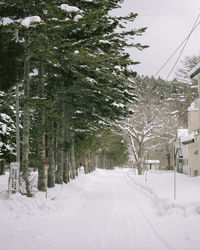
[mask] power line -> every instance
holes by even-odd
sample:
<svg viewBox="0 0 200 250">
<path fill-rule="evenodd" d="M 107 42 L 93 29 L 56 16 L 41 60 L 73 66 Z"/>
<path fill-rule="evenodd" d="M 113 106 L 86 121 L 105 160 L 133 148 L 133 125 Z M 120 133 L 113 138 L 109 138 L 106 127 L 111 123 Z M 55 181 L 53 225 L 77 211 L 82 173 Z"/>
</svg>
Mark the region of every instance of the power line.
<svg viewBox="0 0 200 250">
<path fill-rule="evenodd" d="M 193 32 L 197 27 L 200 23 L 200 22 L 198 23 L 197 23 L 200 16 L 200 13 L 199 13 L 195 21 L 189 34 L 181 51 L 178 57 L 169 73 L 166 79 L 167 81 L 169 77 L 173 71 L 179 60 L 189 40 L 191 35 Z"/>
<path fill-rule="evenodd" d="M 188 35 L 181 43 L 178 47 L 170 56 L 167 60 L 161 67 L 154 76 L 155 78 L 160 72 L 166 65 L 170 60 L 176 53 L 184 43 L 189 37 L 191 35 Z M 199 22 L 194 28 L 191 33 L 192 34 L 195 29 L 196 29 L 199 24 Z"/>
<path fill-rule="evenodd" d="M 170 60 L 176 53 L 185 42 L 187 43 L 191 35 L 198 26 L 200 23 L 196 24 L 200 16 L 200 12 L 196 20 L 195 21 L 194 25 L 193 25 L 192 29 L 189 34 L 181 43 L 178 47 L 170 56 L 167 60 L 156 73 L 154 76 L 155 78 L 160 72 L 166 65 Z M 184 48 L 186 46 L 185 44 Z"/>
</svg>

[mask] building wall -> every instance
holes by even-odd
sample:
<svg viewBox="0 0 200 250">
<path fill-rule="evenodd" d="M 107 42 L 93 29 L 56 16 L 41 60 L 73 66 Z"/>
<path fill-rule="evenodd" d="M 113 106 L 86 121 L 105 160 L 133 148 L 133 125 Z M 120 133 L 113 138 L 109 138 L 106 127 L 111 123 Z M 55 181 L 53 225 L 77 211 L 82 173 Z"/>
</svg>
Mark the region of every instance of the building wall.
<svg viewBox="0 0 200 250">
<path fill-rule="evenodd" d="M 198 129 L 198 110 L 190 110 L 188 113 L 188 134 L 189 134 L 193 131 Z"/>
<path fill-rule="evenodd" d="M 189 174 L 191 176 L 195 176 L 200 175 L 200 135 L 196 133 L 196 134 L 194 137 L 194 143 L 189 144 L 188 147 L 188 156 Z M 197 131 L 200 127 L 200 99 L 197 99 L 194 103 L 194 109 L 192 110 L 188 110 L 188 128 L 190 134 L 193 131 Z"/>
<path fill-rule="evenodd" d="M 188 145 L 189 153 L 189 157 L 188 161 L 189 167 L 189 175 L 191 176 L 195 176 L 200 175 L 200 136 L 195 136 L 195 140 L 194 143 Z"/>
</svg>

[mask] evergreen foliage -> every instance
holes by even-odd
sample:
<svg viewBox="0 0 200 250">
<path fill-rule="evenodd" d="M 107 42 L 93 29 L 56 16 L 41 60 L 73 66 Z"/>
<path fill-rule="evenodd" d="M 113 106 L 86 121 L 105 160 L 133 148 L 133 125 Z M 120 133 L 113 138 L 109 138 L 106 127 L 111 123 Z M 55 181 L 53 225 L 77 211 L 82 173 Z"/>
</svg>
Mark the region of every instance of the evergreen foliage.
<svg viewBox="0 0 200 250">
<path fill-rule="evenodd" d="M 0 9 L 3 34 L 10 34 L 9 41 L 14 41 L 15 49 L 19 54 L 13 53 L 14 57 L 12 67 L 16 69 L 16 62 L 24 66 L 18 70 L 13 70 L 12 80 L 14 84 L 20 80 L 23 84 L 23 95 L 20 101 L 23 117 L 23 134 L 22 163 L 23 177 L 26 183 L 27 195 L 31 196 L 28 180 L 28 170 L 30 166 L 38 166 L 38 188 L 42 191 L 46 191 L 47 179 L 51 180 L 49 187 L 54 186 L 54 178 L 57 183 L 67 182 L 71 178 L 75 178 L 80 162 L 79 158 L 84 158 L 83 164 L 87 165 L 87 172 L 91 172 L 95 165 L 95 154 L 98 149 L 96 139 L 91 138 L 103 127 L 102 119 L 106 118 L 114 121 L 127 116 L 131 113 L 127 104 L 135 100 L 135 95 L 131 92 L 134 86 L 130 79 L 136 76 L 136 72 L 129 70 L 129 66 L 136 64 L 126 51 L 126 46 L 142 50 L 147 47 L 133 41 L 136 36 L 141 36 L 146 28 L 127 30 L 125 26 L 125 22 L 133 22 L 137 15 L 132 13 L 125 17 L 115 17 L 110 15 L 111 10 L 118 7 L 123 1 L 119 0 L 75 1 L 57 1 L 53 0 L 47 1 L 19 1 L 9 0 L 0 2 Z M 125 149 L 118 140 L 113 138 L 113 144 L 109 146 L 109 151 L 115 165 L 125 160 Z M 51 147 L 49 153 L 50 175 L 47 174 L 45 165 L 47 156 L 45 149 L 48 136 Z M 116 156 L 121 151 L 123 155 L 119 161 Z M 81 151 L 78 145 L 82 145 L 89 145 Z M 83 137 L 84 143 L 80 142 L 79 137 Z M 24 72 L 22 81 L 20 71 Z M 18 38 L 14 37 L 18 29 Z M 8 75 L 7 71 L 3 74 Z"/>
</svg>

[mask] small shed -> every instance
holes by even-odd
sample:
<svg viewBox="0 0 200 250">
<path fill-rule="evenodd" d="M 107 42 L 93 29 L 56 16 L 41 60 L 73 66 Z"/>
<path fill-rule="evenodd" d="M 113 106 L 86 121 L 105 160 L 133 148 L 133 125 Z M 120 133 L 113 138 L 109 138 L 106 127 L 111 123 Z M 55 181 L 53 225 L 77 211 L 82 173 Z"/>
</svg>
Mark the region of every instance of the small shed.
<svg viewBox="0 0 200 250">
<path fill-rule="evenodd" d="M 145 168 L 148 170 L 158 170 L 160 165 L 160 161 L 158 160 L 146 160 L 145 163 Z"/>
</svg>

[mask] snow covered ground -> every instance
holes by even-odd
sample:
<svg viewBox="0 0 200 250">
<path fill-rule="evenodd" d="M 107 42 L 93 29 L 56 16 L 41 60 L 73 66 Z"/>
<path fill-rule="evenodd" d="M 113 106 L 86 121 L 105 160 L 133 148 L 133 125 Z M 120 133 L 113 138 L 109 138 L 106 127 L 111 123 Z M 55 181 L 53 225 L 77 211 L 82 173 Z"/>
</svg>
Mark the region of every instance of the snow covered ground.
<svg viewBox="0 0 200 250">
<path fill-rule="evenodd" d="M 41 192 L 37 193 L 35 198 L 28 198 L 17 194 L 8 199 L 6 191 L 7 187 L 8 175 L 0 177 L 0 249 L 5 250 L 102 250 L 160 250 L 164 249 L 183 250 L 195 250 L 200 249 L 200 177 L 196 177 L 192 178 L 181 174 L 177 174 L 177 201 L 173 200 L 173 172 L 160 171 L 148 173 L 146 182 L 144 176 L 135 175 L 133 169 L 102 170 L 98 169 L 90 175 L 81 174 L 77 179 L 66 185 L 57 185 L 55 188 L 48 190 L 48 198 L 45 198 L 45 194 Z"/>
</svg>

